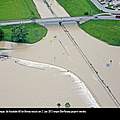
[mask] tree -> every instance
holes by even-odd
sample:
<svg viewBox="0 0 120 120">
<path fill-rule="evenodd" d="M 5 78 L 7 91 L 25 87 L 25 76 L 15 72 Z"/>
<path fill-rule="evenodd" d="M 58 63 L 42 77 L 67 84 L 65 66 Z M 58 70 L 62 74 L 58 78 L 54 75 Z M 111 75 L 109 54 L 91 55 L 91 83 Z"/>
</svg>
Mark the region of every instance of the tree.
<svg viewBox="0 0 120 120">
<path fill-rule="evenodd" d="M 71 106 L 69 102 L 67 102 L 66 104 L 65 102 L 65 107 L 67 108 L 71 108 L 69 107 Z"/>
<path fill-rule="evenodd" d="M 60 108 L 61 106 L 61 104 L 59 103 L 57 103 L 57 107 Z"/>
<path fill-rule="evenodd" d="M 13 26 L 12 30 L 12 34 L 11 38 L 13 42 L 22 42 L 22 43 L 26 42 L 28 33 L 24 26 L 23 25 L 19 25 L 17 26 Z"/>
<path fill-rule="evenodd" d="M 89 13 L 87 12 L 85 12 L 84 15 L 89 15 Z"/>
<path fill-rule="evenodd" d="M 4 40 L 4 32 L 0 27 L 0 41 L 3 40 Z"/>
</svg>

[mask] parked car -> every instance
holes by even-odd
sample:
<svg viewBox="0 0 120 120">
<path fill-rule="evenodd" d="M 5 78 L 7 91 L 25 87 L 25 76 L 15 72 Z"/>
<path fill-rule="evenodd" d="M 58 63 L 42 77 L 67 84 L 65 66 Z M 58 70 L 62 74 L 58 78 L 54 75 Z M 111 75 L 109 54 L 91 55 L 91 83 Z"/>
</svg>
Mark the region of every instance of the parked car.
<svg viewBox="0 0 120 120">
<path fill-rule="evenodd" d="M 95 16 L 95 18 L 98 18 L 98 16 Z"/>
</svg>

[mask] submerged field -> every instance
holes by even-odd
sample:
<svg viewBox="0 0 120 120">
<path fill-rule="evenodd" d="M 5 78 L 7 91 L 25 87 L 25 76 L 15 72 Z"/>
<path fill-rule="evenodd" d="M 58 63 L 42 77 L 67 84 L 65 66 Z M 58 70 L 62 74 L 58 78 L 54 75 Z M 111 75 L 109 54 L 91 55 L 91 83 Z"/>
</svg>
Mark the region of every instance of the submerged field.
<svg viewBox="0 0 120 120">
<path fill-rule="evenodd" d="M 87 14 L 88 15 L 92 15 L 100 13 L 101 11 L 94 6 L 91 2 L 90 0 L 57 0 L 58 3 L 63 7 L 64 7 L 67 12 L 72 16 L 83 16 Z"/>
<path fill-rule="evenodd" d="M 93 36 L 107 43 L 108 44 L 115 46 L 120 46 L 120 21 L 104 20 L 90 20 L 92 21 L 88 21 L 88 22 L 81 25 L 80 26 L 82 29 L 92 36 Z M 57 0 L 60 5 L 62 5 L 67 12 L 72 16 L 80 16 L 85 15 L 86 12 L 90 13 L 87 15 L 91 15 L 96 14 L 101 12 L 92 4 L 90 0 Z"/>
<path fill-rule="evenodd" d="M 4 20 L 17 19 L 24 19 L 31 18 L 29 19 L 34 18 L 38 18 L 40 17 L 32 0 L 0 0 L 0 20 Z"/>
<path fill-rule="evenodd" d="M 42 39 L 42 38 L 46 36 L 47 32 L 47 29 L 42 26 L 35 24 L 27 24 L 23 26 L 25 27 L 25 28 L 28 32 L 27 38 L 25 42 L 23 43 L 30 43 L 31 44 L 37 42 Z M 12 41 L 11 37 L 12 33 L 12 26 L 3 26 L 5 27 L 1 27 L 1 28 L 4 32 L 5 35 L 4 40 L 5 41 L 10 41 L 11 42 Z"/>
</svg>

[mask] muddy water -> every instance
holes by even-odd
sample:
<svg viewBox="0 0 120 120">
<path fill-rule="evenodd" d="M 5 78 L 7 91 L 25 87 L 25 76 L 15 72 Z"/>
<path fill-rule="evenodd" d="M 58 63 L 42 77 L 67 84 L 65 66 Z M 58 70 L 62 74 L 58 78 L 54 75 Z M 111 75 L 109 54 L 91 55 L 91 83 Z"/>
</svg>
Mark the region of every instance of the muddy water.
<svg viewBox="0 0 120 120">
<path fill-rule="evenodd" d="M 74 80 L 71 76 L 67 75 L 64 75 L 63 72 L 59 72 L 58 70 L 52 70 L 48 68 L 40 69 L 36 69 L 35 67 L 31 68 L 27 67 L 28 66 L 23 66 L 14 62 L 14 60 L 8 59 L 10 60 L 6 60 L 0 61 L 0 65 L 3 72 L 1 75 L 0 86 L 1 84 L 0 91 L 0 98 L 1 96 L 0 105 L 2 107 L 57 107 L 57 103 L 61 103 L 61 107 L 65 107 L 65 103 L 69 102 L 72 108 L 73 107 L 95 107 L 95 106 L 91 104 L 87 98 L 86 93 L 87 93 L 80 85 L 80 81 L 76 82 Z"/>
<path fill-rule="evenodd" d="M 37 70 L 33 70 L 15 65 L 11 61 L 7 62 L 0 62 L 0 65 L 2 69 L 3 73 L 1 78 L 4 78 L 4 83 L 1 79 L 1 86 L 7 85 L 6 88 L 1 87 L 1 94 L 3 98 L 2 102 L 4 107 L 5 104 L 9 106 L 13 105 L 18 106 L 34 106 L 35 102 L 37 107 L 39 105 L 42 106 L 55 106 L 59 100 L 63 105 L 66 101 L 70 101 L 74 107 L 81 107 L 87 105 L 81 101 L 79 96 L 74 92 L 73 88 L 76 88 L 71 82 L 68 82 L 67 78 L 61 77 L 56 73 L 51 74 L 47 72 L 44 73 Z M 58 25 L 49 26 L 46 26 L 48 29 L 48 34 L 44 39 L 37 43 L 29 47 L 20 49 L 16 49 L 11 52 L 7 53 L 13 56 L 24 59 L 57 65 L 63 67 L 72 71 L 78 75 L 83 80 L 85 84 L 89 89 L 92 94 L 101 107 L 116 107 L 114 102 L 102 85 L 98 80 L 95 74 L 86 63 L 83 56 L 73 43 L 64 30 Z M 108 85 L 117 99 L 119 100 L 119 93 L 120 89 L 119 84 L 119 70 L 120 72 L 119 63 L 120 56 L 119 53 L 120 49 L 116 47 L 112 47 L 105 44 L 105 43 L 101 42 L 90 36 L 83 31 L 75 24 L 71 25 L 65 25 L 66 28 L 77 43 L 81 49 L 93 65 L 107 85 Z M 49 17 L 54 17 L 50 11 L 44 3 L 43 0 L 34 0 L 37 7 L 38 11 L 41 15 L 42 18 Z M 52 8 L 58 16 L 68 16 L 68 14 L 53 0 Z M 9 94 L 8 98 L 11 99 L 6 99 L 7 94 Z M 28 98 L 31 99 L 27 105 Z M 17 92 L 13 91 L 17 88 Z M 23 96 L 23 91 L 26 91 Z M 79 90 L 77 87 L 76 91 Z M 12 82 L 9 81 L 10 78 Z M 47 84 L 45 88 L 43 87 Z M 64 86 L 61 88 L 62 84 Z M 25 89 L 27 85 L 27 90 Z M 21 89 L 23 86 L 23 90 Z M 11 73 L 12 70 L 12 75 Z"/>
<path fill-rule="evenodd" d="M 116 99 L 119 101 L 119 90 L 120 88 L 118 82 L 119 84 L 119 77 L 120 79 L 119 73 L 120 69 L 119 64 L 119 59 L 120 55 L 119 54 L 120 48 L 118 47 L 113 47 L 106 44 L 90 36 L 83 31 L 76 25 L 70 25 L 65 26 L 69 32 L 75 40 L 82 50 L 87 57 L 93 65 L 98 72 L 102 80 L 104 80 L 105 85 L 109 87 L 115 98 Z M 105 106 L 108 104 L 108 106 L 111 106 L 113 104 L 106 103 L 103 97 L 98 95 L 102 90 L 102 86 L 100 86 L 101 88 L 101 90 L 99 89 L 92 89 L 93 88 L 97 88 L 93 85 L 95 81 L 95 80 L 99 80 L 93 75 L 92 80 L 93 78 L 93 81 L 89 81 L 86 79 L 85 82 L 89 87 L 89 88 L 93 90 L 91 91 L 96 91 L 97 94 L 94 96 L 98 96 L 98 98 L 100 97 L 101 105 L 102 103 L 104 107 Z M 54 12 L 54 14 L 61 17 L 62 16 L 69 16 L 64 9 L 60 6 L 58 4 L 55 0 L 51 1 L 49 1 L 51 8 Z M 43 4 L 43 0 L 35 0 L 36 5 L 39 11 L 39 12 L 43 13 L 43 15 L 42 17 L 48 17 L 47 16 L 47 13 L 50 13 L 49 14 L 49 16 L 53 16 L 49 9 L 47 7 L 46 8 L 44 3 L 44 9 L 46 10 L 43 12 L 41 12 L 42 7 L 41 4 L 38 5 L 38 3 L 41 3 Z M 61 33 L 61 36 L 63 36 L 63 33 L 59 31 L 59 35 Z M 65 43 L 65 36 L 63 39 Z M 87 77 L 85 75 L 84 77 L 85 79 Z M 86 71 L 87 75 L 88 77 L 88 73 Z M 46 16 L 45 15 L 45 13 L 46 11 Z M 71 49 L 73 50 L 72 47 Z M 75 50 L 74 53 L 75 55 Z M 90 77 L 89 80 L 91 79 Z M 109 64 L 109 68 L 108 66 Z M 67 45 L 68 47 L 68 44 Z M 111 61 L 113 62 L 110 62 Z M 74 64 L 75 66 L 75 63 Z M 76 72 L 77 74 L 77 71 Z M 79 72 L 78 73 L 79 75 Z M 95 92 L 93 93 L 94 94 Z M 110 98 L 111 100 L 111 97 Z"/>
<path fill-rule="evenodd" d="M 0 49 L 9 49 L 13 50 L 20 49 L 26 49 L 31 46 L 33 45 L 27 44 L 17 43 L 5 41 L 0 41 Z"/>
</svg>

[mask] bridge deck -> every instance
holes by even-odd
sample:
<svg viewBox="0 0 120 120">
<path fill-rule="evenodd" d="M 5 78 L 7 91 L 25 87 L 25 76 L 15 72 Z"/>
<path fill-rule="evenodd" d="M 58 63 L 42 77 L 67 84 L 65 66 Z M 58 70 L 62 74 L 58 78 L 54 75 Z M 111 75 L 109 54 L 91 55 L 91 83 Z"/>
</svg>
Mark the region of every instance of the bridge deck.
<svg viewBox="0 0 120 120">
<path fill-rule="evenodd" d="M 102 16 L 96 15 L 94 16 L 87 16 L 73 17 L 60 17 L 48 18 L 36 19 L 32 19 L 18 20 L 14 20 L 4 21 L 0 21 L 0 26 L 11 25 L 21 24 L 36 23 L 43 25 L 46 24 L 54 24 L 65 23 L 80 22 L 85 22 L 92 19 L 103 19 L 116 20 L 120 20 L 120 19 L 115 18 L 115 16 Z"/>
</svg>

